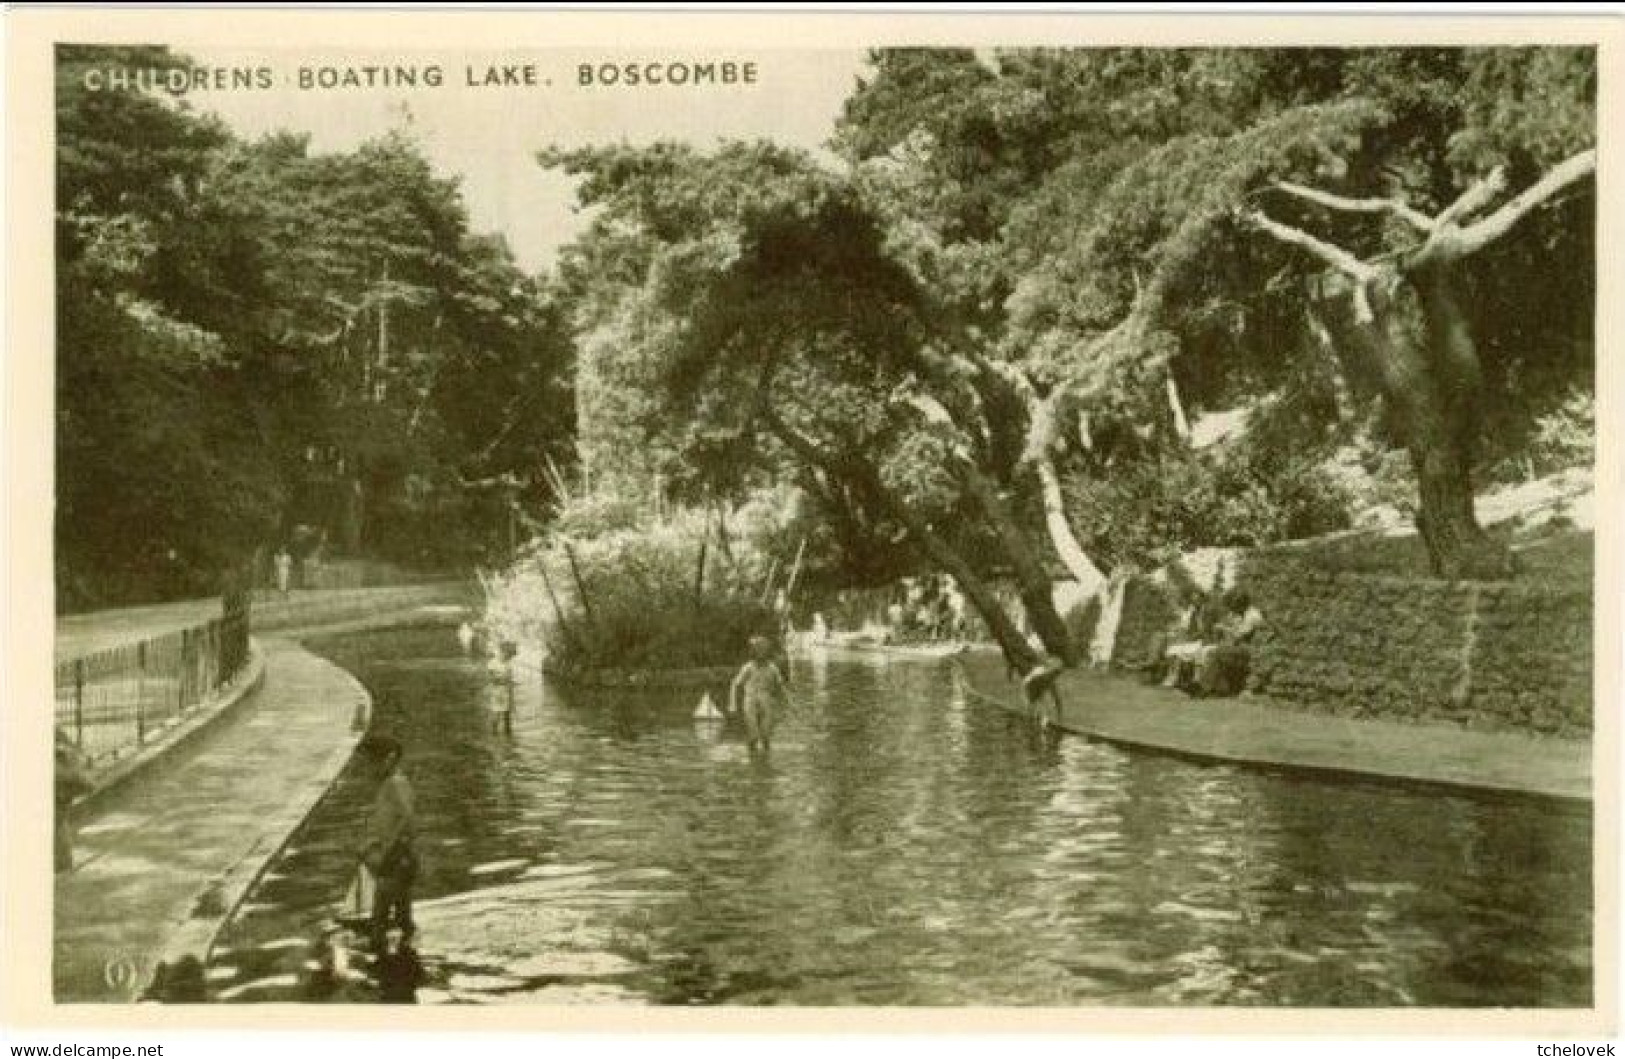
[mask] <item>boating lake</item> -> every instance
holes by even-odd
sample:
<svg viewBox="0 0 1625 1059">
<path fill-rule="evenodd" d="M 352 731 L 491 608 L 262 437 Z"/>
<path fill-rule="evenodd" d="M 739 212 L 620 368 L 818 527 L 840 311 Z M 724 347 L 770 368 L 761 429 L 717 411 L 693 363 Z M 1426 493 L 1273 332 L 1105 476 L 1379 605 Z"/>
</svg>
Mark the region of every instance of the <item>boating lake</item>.
<svg viewBox="0 0 1625 1059">
<path fill-rule="evenodd" d="M 1015 715 L 967 701 L 947 664 L 847 653 L 795 660 L 792 707 L 768 757 L 752 758 L 735 733 L 690 718 L 692 695 L 569 694 L 532 677 L 522 682 L 512 737 L 487 731 L 485 668 L 461 652 L 449 628 L 368 633 L 311 645 L 358 675 L 374 695 L 374 729 L 402 739 L 419 812 L 418 946 L 430 975 L 419 1002 L 555 1004 L 1589 1006 L 1592 988 L 1591 810 L 1587 805 L 1309 778 L 1123 750 L 1075 737 L 1042 736 Z M 226 927 L 209 970 L 211 992 L 221 1001 L 294 1000 L 310 943 L 345 889 L 375 782 L 352 764 Z"/>
</svg>

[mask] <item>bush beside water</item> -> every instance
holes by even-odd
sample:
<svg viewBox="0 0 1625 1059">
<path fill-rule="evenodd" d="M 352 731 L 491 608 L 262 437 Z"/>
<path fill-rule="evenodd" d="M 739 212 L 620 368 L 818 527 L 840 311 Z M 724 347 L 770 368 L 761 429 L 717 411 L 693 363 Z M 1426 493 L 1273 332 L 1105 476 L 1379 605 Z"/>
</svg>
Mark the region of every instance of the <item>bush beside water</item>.
<svg viewBox="0 0 1625 1059">
<path fill-rule="evenodd" d="M 788 577 L 748 535 L 723 532 L 710 512 L 679 510 L 602 528 L 592 536 L 575 537 L 556 532 L 531 543 L 513 567 L 486 581 L 486 628 L 491 637 L 523 644 L 543 643 L 550 667 L 559 670 L 707 668 L 740 664 L 746 658 L 751 635 L 778 633 L 770 593 Z M 557 525 L 576 524 L 563 517 Z"/>
</svg>

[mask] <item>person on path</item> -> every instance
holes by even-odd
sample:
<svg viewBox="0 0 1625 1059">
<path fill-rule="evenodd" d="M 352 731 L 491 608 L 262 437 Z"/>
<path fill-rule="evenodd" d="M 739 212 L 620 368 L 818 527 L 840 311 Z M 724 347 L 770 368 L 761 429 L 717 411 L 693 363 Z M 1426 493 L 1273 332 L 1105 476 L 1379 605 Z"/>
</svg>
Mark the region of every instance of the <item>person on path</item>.
<svg viewBox="0 0 1625 1059">
<path fill-rule="evenodd" d="M 72 817 L 73 802 L 91 790 L 92 785 L 85 773 L 77 747 L 65 733 L 58 729 L 55 734 L 54 815 L 54 867 L 57 872 L 71 871 L 74 866 L 74 827 Z"/>
<path fill-rule="evenodd" d="M 280 548 L 274 557 L 273 562 L 276 587 L 278 592 L 284 599 L 288 598 L 292 571 L 292 559 L 285 548 Z"/>
<path fill-rule="evenodd" d="M 403 751 L 399 741 L 382 735 L 372 740 L 372 752 L 381 782 L 367 821 L 361 851 L 361 862 L 376 880 L 370 925 L 370 939 L 375 956 L 384 954 L 387 930 L 397 925 L 408 939 L 415 933 L 412 911 L 412 891 L 419 865 L 415 845 L 416 824 L 413 791 L 400 767 Z"/>
<path fill-rule="evenodd" d="M 742 718 L 746 729 L 747 745 L 753 750 L 770 751 L 772 734 L 779 714 L 787 701 L 787 689 L 784 675 L 775 661 L 772 645 L 766 636 L 753 636 L 750 641 L 751 657 L 737 673 L 730 687 L 729 700 L 730 712 Z"/>
</svg>

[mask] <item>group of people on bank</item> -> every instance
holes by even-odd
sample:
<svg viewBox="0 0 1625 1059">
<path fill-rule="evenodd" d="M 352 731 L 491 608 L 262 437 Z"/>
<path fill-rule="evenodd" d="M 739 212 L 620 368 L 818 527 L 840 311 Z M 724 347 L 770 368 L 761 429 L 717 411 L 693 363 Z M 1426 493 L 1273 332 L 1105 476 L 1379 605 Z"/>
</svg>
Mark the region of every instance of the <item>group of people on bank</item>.
<svg viewBox="0 0 1625 1059">
<path fill-rule="evenodd" d="M 1178 689 L 1197 697 L 1226 697 L 1240 694 L 1246 687 L 1254 642 L 1264 624 L 1264 616 L 1245 590 L 1238 587 L 1225 592 L 1190 590 L 1181 601 L 1174 621 L 1151 642 L 1144 670 L 1147 681 Z"/>
<path fill-rule="evenodd" d="M 938 642 L 963 639 L 967 630 L 965 598 L 948 574 L 922 577 L 905 577 L 895 590 L 886 610 L 887 641 L 895 643 Z"/>
</svg>

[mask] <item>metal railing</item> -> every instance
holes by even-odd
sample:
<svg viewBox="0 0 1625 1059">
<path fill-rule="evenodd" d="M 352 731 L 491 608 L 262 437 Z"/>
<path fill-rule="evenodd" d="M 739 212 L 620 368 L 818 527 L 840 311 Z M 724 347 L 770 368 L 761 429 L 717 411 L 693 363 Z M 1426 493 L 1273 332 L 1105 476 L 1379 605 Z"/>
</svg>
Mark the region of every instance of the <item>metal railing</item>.
<svg viewBox="0 0 1625 1059">
<path fill-rule="evenodd" d="M 230 684 L 248 663 L 249 651 L 250 604 L 246 593 L 230 593 L 223 598 L 222 616 L 198 626 L 92 653 L 57 664 L 55 676 L 55 725 L 75 745 L 86 765 L 93 767 L 147 743 L 209 701 L 224 686 Z"/>
</svg>

